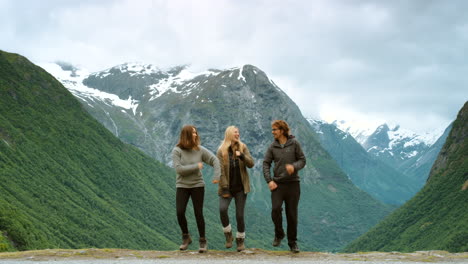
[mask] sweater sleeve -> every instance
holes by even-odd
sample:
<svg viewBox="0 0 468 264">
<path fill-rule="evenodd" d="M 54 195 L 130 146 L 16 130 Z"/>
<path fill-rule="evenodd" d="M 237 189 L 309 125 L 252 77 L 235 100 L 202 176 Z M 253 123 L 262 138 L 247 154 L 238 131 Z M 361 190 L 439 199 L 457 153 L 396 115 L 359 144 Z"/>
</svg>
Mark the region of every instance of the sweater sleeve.
<svg viewBox="0 0 468 264">
<path fill-rule="evenodd" d="M 214 168 L 214 173 L 213 180 L 218 180 L 219 182 L 221 173 L 220 163 L 217 157 L 211 152 L 207 149 L 203 147 L 201 147 L 203 151 L 202 157 L 203 163 L 204 161 L 207 165 L 208 164 Z"/>
<path fill-rule="evenodd" d="M 242 153 L 242 160 L 248 168 L 252 168 L 254 165 L 254 161 L 251 155 L 247 146 L 245 144 L 244 147 L 244 153 Z"/>
<path fill-rule="evenodd" d="M 223 188 L 227 188 L 227 176 L 225 174 L 223 167 L 221 167 L 220 172 L 220 177 L 219 186 L 221 186 Z M 224 166 L 222 165 L 224 161 L 223 160 L 222 152 L 219 148 L 217 152 L 217 157 L 220 164 L 220 166 Z"/>
<path fill-rule="evenodd" d="M 172 152 L 173 164 L 177 174 L 184 176 L 193 174 L 199 171 L 199 168 L 197 163 L 193 164 L 182 165 L 181 163 L 181 159 L 182 153 L 180 149 L 176 148 L 174 148 Z"/>
</svg>

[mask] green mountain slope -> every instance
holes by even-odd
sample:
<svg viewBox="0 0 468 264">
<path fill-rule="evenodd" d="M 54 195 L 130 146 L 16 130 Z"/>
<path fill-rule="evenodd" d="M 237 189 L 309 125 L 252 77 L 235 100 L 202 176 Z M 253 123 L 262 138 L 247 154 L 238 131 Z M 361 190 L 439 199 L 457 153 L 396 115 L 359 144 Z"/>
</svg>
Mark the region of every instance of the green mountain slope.
<svg viewBox="0 0 468 264">
<path fill-rule="evenodd" d="M 370 231 L 347 246 L 346 251 L 350 252 L 359 251 L 406 251 L 429 250 L 447 250 L 453 252 L 468 252 L 468 144 L 468 103 L 465 103 L 453 125 L 452 129 L 437 159 L 432 168 L 428 181 L 422 190 L 412 199 L 385 219 Z"/>
<path fill-rule="evenodd" d="M 170 249 L 176 246 L 169 238 L 175 235 L 173 231 L 166 231 L 164 227 L 173 220 L 161 211 L 172 211 L 174 192 L 172 171 L 148 157 L 138 150 L 121 142 L 85 112 L 78 101 L 54 78 L 19 55 L 0 52 L 0 228 L 18 249 L 57 247 L 91 247 L 163 248 Z"/>
</svg>

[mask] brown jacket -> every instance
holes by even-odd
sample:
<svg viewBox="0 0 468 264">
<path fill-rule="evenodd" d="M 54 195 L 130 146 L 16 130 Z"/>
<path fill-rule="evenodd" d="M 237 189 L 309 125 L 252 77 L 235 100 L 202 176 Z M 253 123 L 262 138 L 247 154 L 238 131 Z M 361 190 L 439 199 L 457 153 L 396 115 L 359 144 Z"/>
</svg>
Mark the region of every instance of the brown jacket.
<svg viewBox="0 0 468 264">
<path fill-rule="evenodd" d="M 243 154 L 245 159 L 239 159 L 239 164 L 241 176 L 242 183 L 244 188 L 244 193 L 250 192 L 250 182 L 247 167 L 251 169 L 254 165 L 254 161 L 246 145 L 244 143 L 244 150 Z M 223 189 L 229 190 L 229 185 L 230 181 L 229 174 L 229 162 L 227 163 L 224 162 L 221 150 L 218 149 L 217 154 L 221 167 L 221 175 L 218 190 L 218 195 L 222 195 Z"/>
</svg>

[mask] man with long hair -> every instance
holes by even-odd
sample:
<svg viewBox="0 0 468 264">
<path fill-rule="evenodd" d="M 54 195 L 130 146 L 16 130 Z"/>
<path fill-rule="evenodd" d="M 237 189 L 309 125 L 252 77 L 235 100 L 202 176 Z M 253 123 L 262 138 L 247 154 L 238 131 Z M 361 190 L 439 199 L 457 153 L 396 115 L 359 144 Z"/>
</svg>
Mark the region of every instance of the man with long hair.
<svg viewBox="0 0 468 264">
<path fill-rule="evenodd" d="M 298 206 L 300 197 L 300 179 L 298 173 L 305 166 L 306 162 L 305 156 L 299 143 L 294 136 L 290 134 L 290 129 L 287 123 L 283 120 L 274 120 L 271 125 L 274 141 L 266 151 L 263 163 L 263 174 L 271 192 L 272 210 L 271 216 L 275 227 L 275 236 L 272 245 L 276 247 L 280 246 L 281 240 L 286 236 L 282 224 L 282 204 L 285 203 L 287 226 L 287 232 L 288 244 L 292 252 L 297 253 L 300 251 L 297 243 Z M 271 163 L 274 162 L 274 173 L 271 178 Z"/>
</svg>

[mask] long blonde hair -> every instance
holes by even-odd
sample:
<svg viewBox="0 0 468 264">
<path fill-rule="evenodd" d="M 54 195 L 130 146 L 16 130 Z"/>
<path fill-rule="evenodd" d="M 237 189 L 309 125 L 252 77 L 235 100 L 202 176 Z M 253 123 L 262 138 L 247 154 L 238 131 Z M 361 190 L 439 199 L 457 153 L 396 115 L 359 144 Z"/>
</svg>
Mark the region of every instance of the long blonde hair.
<svg viewBox="0 0 468 264">
<path fill-rule="evenodd" d="M 223 161 L 226 165 L 228 163 L 229 155 L 228 150 L 229 152 L 229 148 L 232 145 L 233 156 L 235 158 L 236 158 L 235 153 L 235 151 L 238 151 L 243 152 L 245 148 L 245 144 L 240 141 L 240 140 L 233 145 L 232 144 L 233 143 L 234 132 L 236 129 L 239 130 L 236 126 L 230 126 L 226 128 L 225 132 L 225 136 L 223 140 L 218 149 L 219 150 L 221 151 L 223 157 Z"/>
</svg>

